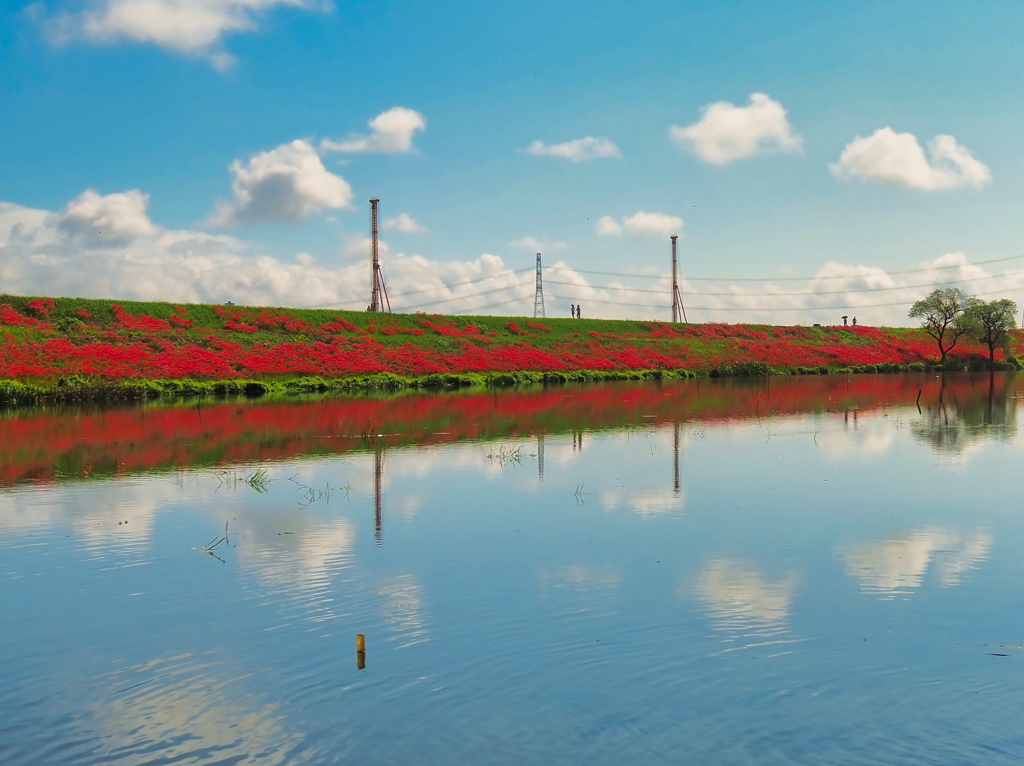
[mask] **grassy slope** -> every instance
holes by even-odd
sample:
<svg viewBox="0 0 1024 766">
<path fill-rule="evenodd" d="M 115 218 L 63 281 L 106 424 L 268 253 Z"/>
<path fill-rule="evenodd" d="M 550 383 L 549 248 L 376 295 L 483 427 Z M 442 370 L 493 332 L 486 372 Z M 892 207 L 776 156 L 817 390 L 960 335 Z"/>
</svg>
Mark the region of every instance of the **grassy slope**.
<svg viewBox="0 0 1024 766">
<path fill-rule="evenodd" d="M 864 371 L 924 368 L 938 359 L 933 340 L 916 328 L 775 327 L 763 325 L 677 325 L 647 321 L 553 318 L 534 321 L 521 317 L 450 317 L 416 314 L 390 314 L 314 309 L 279 309 L 68 298 L 57 298 L 41 311 L 31 297 L 0 295 L 0 312 L 13 310 L 6 324 L 0 319 L 0 364 L 0 377 L 37 386 L 30 399 L 57 386 L 59 377 L 81 372 L 55 350 L 57 339 L 84 352 L 104 345 L 150 353 L 178 351 L 180 357 L 201 349 L 222 354 L 225 342 L 236 348 L 235 375 L 156 374 L 157 378 L 177 378 L 179 382 L 152 384 L 142 370 L 107 372 L 92 368 L 88 379 L 75 378 L 76 398 L 95 398 L 115 380 L 129 396 L 150 396 L 161 392 L 198 394 L 212 385 L 212 378 L 248 378 L 250 393 L 287 385 L 288 379 L 320 377 L 316 383 L 291 382 L 291 390 L 358 387 L 358 379 L 374 378 L 370 385 L 398 387 L 428 375 L 435 384 L 457 385 L 490 376 L 490 382 L 515 382 L 542 373 L 549 379 L 587 379 L 658 374 L 766 374 L 770 372 L 824 372 L 845 369 Z M 193 324 L 190 328 L 138 329 L 118 319 L 116 305 L 133 319 L 184 317 Z M 983 347 L 963 342 L 950 360 L 956 366 L 985 364 Z M 331 350 L 333 367 L 320 371 L 317 365 L 299 364 L 303 350 Z M 42 361 L 36 374 L 10 373 L 19 368 L 9 361 L 32 350 Z M 269 370 L 249 363 L 255 356 L 282 358 L 291 352 L 296 366 Z M 378 359 L 378 370 L 345 369 L 344 358 Z M 245 383 L 221 384 L 219 391 L 244 390 Z M 235 330 L 224 327 L 231 318 L 237 323 Z M 340 329 L 338 320 L 359 329 Z M 1003 362 L 1015 365 L 1013 356 Z M 397 373 L 403 380 L 384 374 Z"/>
</svg>

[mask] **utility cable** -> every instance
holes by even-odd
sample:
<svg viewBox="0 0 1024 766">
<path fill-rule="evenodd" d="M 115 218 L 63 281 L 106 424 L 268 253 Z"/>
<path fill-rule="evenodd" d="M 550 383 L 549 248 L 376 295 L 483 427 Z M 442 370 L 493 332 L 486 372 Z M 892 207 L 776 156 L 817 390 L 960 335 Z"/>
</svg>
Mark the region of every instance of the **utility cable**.
<svg viewBox="0 0 1024 766">
<path fill-rule="evenodd" d="M 824 276 L 745 278 L 717 277 L 686 277 L 687 281 L 739 282 L 808 281 L 818 279 L 847 279 L 851 275 L 828 275 Z M 1024 258 L 1024 254 L 975 262 L 967 264 L 954 264 L 925 268 L 890 271 L 884 271 L 886 275 L 902 274 L 923 273 L 941 269 L 958 268 L 964 266 L 978 266 L 1015 260 Z M 663 279 L 667 276 L 662 274 L 654 275 L 634 274 L 619 272 L 610 272 L 580 269 L 558 265 L 545 267 L 545 270 L 555 270 L 597 275 L 636 278 L 641 279 Z"/>
<path fill-rule="evenodd" d="M 878 307 L 906 306 L 909 301 L 897 301 L 899 302 L 833 306 L 796 306 L 755 308 L 718 306 L 711 307 L 705 306 L 689 306 L 689 310 L 722 311 L 752 311 L 763 312 L 786 311 L 808 311 L 860 309 Z M 662 308 L 655 304 L 628 302 L 621 302 L 592 299 L 596 305 L 617 305 L 646 308 Z M 1005 294 L 1006 290 L 998 290 L 979 294 L 975 297 Z M 738 297 L 774 297 L 770 295 L 766 296 L 732 296 L 728 294 L 720 294 L 723 298 Z M 574 298 L 556 295 L 551 297 L 557 300 L 578 300 Z M 701 294 L 705 297 L 709 297 L 714 294 Z"/>
<path fill-rule="evenodd" d="M 402 293 L 395 296 L 397 301 L 405 298 L 409 296 L 418 295 L 444 289 L 453 289 L 461 285 L 472 284 L 478 284 L 487 280 L 510 275 L 518 275 L 534 271 L 535 267 L 531 266 L 511 271 L 507 270 L 482 277 L 476 280 L 462 280 L 454 285 L 448 285 L 444 284 L 412 291 Z M 329 304 L 325 304 L 314 308 L 332 308 L 345 305 L 356 304 L 361 304 L 363 300 L 352 300 Z"/>
<path fill-rule="evenodd" d="M 414 304 L 402 307 L 403 310 L 414 310 L 419 308 L 444 304 L 468 298 L 483 296 L 518 288 L 527 287 L 526 283 L 521 283 L 517 284 L 513 284 L 474 293 L 469 293 L 461 295 L 457 295 L 442 299 Z"/>
<path fill-rule="evenodd" d="M 836 295 L 842 294 L 904 290 L 926 287 L 934 287 L 935 283 L 918 284 L 888 287 L 850 289 L 844 290 L 820 291 L 781 292 L 771 293 L 712 293 L 687 290 L 687 296 L 761 297 L 767 296 Z M 566 286 L 587 287 L 593 289 L 662 294 L 670 288 L 658 290 L 607 285 L 580 285 L 576 283 L 553 280 L 547 280 L 547 283 Z M 947 280 L 943 283 L 956 284 L 1003 278 L 1013 276 L 1024 275 L 1024 270 L 1019 270 L 997 275 L 992 275 L 954 280 Z"/>
</svg>

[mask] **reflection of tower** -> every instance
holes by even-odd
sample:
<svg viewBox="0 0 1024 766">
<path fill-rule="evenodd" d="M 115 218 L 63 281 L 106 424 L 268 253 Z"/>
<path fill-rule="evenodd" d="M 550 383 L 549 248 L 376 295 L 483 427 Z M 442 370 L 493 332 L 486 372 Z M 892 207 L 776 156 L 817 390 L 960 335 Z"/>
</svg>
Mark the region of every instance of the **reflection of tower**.
<svg viewBox="0 0 1024 766">
<path fill-rule="evenodd" d="M 374 454 L 374 482 L 375 504 L 375 539 L 378 546 L 382 545 L 382 482 L 385 454 L 383 449 L 377 449 Z"/>
<path fill-rule="evenodd" d="M 680 425 L 677 420 L 674 424 L 673 444 L 674 456 L 674 494 L 677 498 L 680 493 Z"/>
<path fill-rule="evenodd" d="M 543 482 L 544 474 L 544 435 L 539 433 L 537 437 L 538 443 L 537 449 L 538 461 L 538 472 L 539 480 Z"/>
<path fill-rule="evenodd" d="M 545 312 L 543 290 L 542 276 L 541 253 L 536 253 L 536 286 L 535 295 L 534 318 L 542 317 L 546 316 Z"/>
</svg>

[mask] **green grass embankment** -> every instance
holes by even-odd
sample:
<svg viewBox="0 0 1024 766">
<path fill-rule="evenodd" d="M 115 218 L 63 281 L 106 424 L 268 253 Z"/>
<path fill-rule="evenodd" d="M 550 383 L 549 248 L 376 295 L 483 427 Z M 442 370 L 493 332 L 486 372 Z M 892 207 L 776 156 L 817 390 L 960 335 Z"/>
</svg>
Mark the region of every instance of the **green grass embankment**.
<svg viewBox="0 0 1024 766">
<path fill-rule="evenodd" d="M 240 394 L 382 391 L 604 380 L 856 372 L 892 372 L 937 369 L 938 352 L 933 339 L 917 328 L 700 324 L 673 324 L 659 321 L 394 314 L 308 309 L 291 309 L 0 295 L 0 402 L 18 403 Z M 962 340 L 943 369 L 987 369 L 990 365 L 981 345 Z M 1016 356 L 1007 352 L 996 362 L 999 368 L 1017 368 Z M 1020 351 L 1021 337 L 1015 334 L 1013 352 Z"/>
</svg>

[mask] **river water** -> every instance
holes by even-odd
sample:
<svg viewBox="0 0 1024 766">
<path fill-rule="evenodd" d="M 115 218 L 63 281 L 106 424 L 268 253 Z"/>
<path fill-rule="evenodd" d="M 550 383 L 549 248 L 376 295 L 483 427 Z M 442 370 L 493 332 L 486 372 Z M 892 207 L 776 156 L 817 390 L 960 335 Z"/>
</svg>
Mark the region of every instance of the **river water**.
<svg viewBox="0 0 1024 766">
<path fill-rule="evenodd" d="M 1024 754 L 1024 534 L 1016 489 L 1024 448 L 1017 426 L 1024 376 L 921 375 L 790 378 L 606 385 L 383 398 L 191 402 L 138 408 L 18 410 L 0 416 L 0 764 L 668 764 L 1010 764 Z"/>
</svg>

